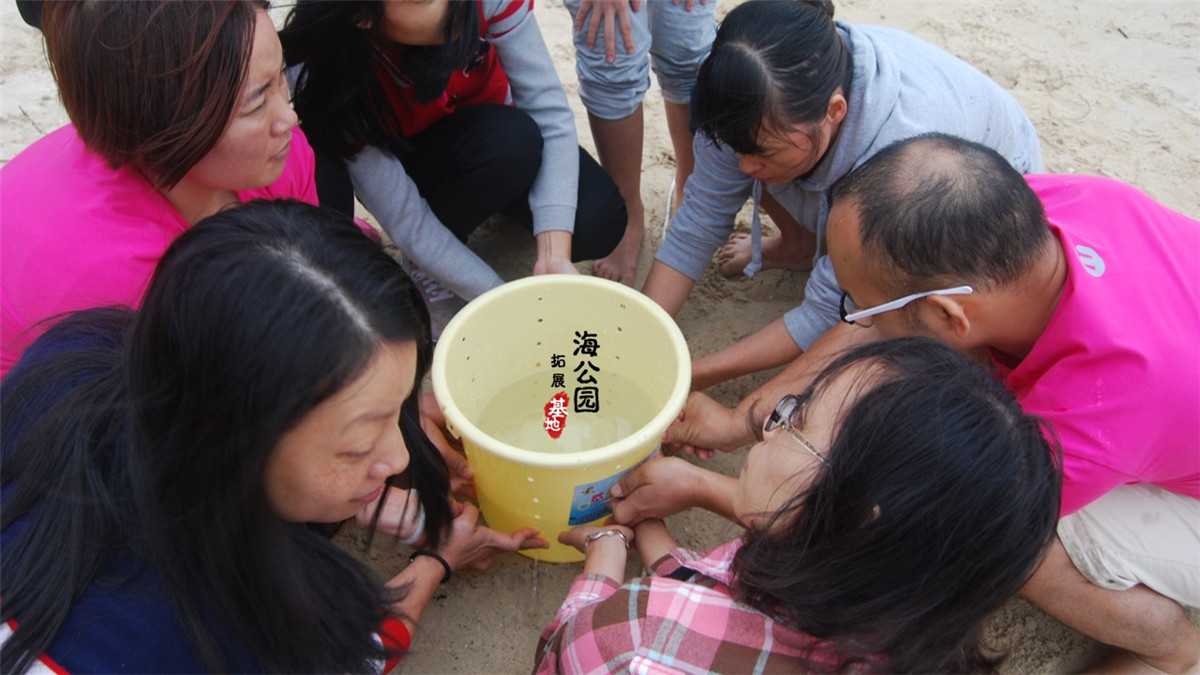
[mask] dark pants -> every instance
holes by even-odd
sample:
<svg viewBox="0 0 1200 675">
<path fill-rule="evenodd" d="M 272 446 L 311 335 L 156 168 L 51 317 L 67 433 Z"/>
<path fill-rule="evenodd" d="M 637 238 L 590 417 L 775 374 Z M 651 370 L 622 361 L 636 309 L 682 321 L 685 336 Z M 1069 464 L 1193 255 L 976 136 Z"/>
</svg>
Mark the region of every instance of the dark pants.
<svg viewBox="0 0 1200 675">
<path fill-rule="evenodd" d="M 398 158 L 439 220 L 463 241 L 488 218 L 500 212 L 532 230 L 533 219 L 528 202 L 528 191 L 541 166 L 542 138 L 536 123 L 524 112 L 506 105 L 479 105 L 460 109 L 408 140 L 409 149 Z M 602 258 L 611 252 L 623 236 L 627 220 L 624 201 L 612 179 L 587 152 L 580 148 L 578 201 L 572 243 L 572 260 L 577 261 Z M 353 213 L 353 190 L 343 162 L 318 153 L 316 179 L 320 202 L 346 213 Z"/>
</svg>

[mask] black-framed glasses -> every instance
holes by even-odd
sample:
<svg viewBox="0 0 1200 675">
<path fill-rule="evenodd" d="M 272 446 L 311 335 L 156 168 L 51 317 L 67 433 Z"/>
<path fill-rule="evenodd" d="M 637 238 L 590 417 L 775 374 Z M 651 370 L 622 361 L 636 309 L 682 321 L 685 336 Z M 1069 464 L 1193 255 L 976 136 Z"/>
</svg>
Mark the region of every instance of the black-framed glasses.
<svg viewBox="0 0 1200 675">
<path fill-rule="evenodd" d="M 844 323 L 853 324 L 862 319 L 882 313 L 899 309 L 916 300 L 931 296 L 972 294 L 974 289 L 970 286 L 964 285 L 951 288 L 934 290 L 915 293 L 903 297 L 868 309 L 859 309 L 847 292 L 843 291 L 839 309 L 840 318 Z"/>
<path fill-rule="evenodd" d="M 791 420 L 801 405 L 800 398 L 794 395 L 787 395 L 782 398 L 765 421 L 763 428 L 764 432 L 769 432 L 781 427 L 794 439 L 823 464 L 829 464 L 823 454 L 796 429 Z"/>
</svg>

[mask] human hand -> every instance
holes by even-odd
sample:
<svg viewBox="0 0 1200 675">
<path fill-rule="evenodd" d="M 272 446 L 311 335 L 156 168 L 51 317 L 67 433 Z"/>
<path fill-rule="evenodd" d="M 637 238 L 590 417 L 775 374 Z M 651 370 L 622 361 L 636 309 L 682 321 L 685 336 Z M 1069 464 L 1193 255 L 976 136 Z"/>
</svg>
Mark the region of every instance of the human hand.
<svg viewBox="0 0 1200 675">
<path fill-rule="evenodd" d="M 421 393 L 418 399 L 421 425 L 422 429 L 430 440 L 439 451 L 448 467 L 450 479 L 450 494 L 467 499 L 478 500 L 473 483 L 473 472 L 462 450 L 461 444 L 448 433 L 444 415 L 431 392 Z"/>
<path fill-rule="evenodd" d="M 487 569 L 498 554 L 537 548 L 548 548 L 548 544 L 534 528 L 524 528 L 510 534 L 503 533 L 482 525 L 478 522 L 479 514 L 478 508 L 471 504 L 464 504 L 461 511 L 452 522 L 448 534 L 442 542 L 437 552 L 456 570 L 467 568 L 481 571 Z"/>
<path fill-rule="evenodd" d="M 588 31 L 587 44 L 588 49 L 594 49 L 596 37 L 602 20 L 604 29 L 606 61 L 610 63 L 615 61 L 616 40 L 614 38 L 614 22 L 619 22 L 622 37 L 628 54 L 633 54 L 635 50 L 632 25 L 629 15 L 630 7 L 635 13 L 641 10 L 641 0 L 583 0 L 576 15 L 574 30 L 577 32 L 583 29 L 586 22 Z M 692 0 L 688 0 L 688 8 L 690 12 Z"/>
<path fill-rule="evenodd" d="M 621 532 L 625 537 L 623 545 L 627 547 L 633 543 L 635 538 L 634 530 L 626 526 L 608 523 L 603 525 L 590 524 L 578 526 L 559 533 L 557 540 L 562 544 L 574 547 L 581 552 L 587 553 L 589 543 L 586 538 L 600 530 L 615 530 Z M 620 539 L 614 535 L 613 538 Z"/>
<path fill-rule="evenodd" d="M 695 4 L 696 0 L 685 0 L 685 11 L 691 12 Z M 701 5 L 707 5 L 707 0 L 699 0 Z M 672 0 L 673 5 L 678 5 L 680 2 L 680 0 Z"/>
<path fill-rule="evenodd" d="M 663 446 L 705 460 L 711 458 L 716 451 L 730 452 L 756 439 L 747 419 L 741 419 L 735 410 L 727 408 L 702 392 L 691 392 L 682 411 L 664 433 Z"/>
<path fill-rule="evenodd" d="M 634 525 L 648 518 L 662 518 L 700 504 L 695 489 L 699 481 L 695 480 L 696 472 L 703 470 L 677 457 L 656 457 L 638 467 L 621 478 L 619 482 L 611 488 L 613 521 L 627 525 Z"/>
</svg>

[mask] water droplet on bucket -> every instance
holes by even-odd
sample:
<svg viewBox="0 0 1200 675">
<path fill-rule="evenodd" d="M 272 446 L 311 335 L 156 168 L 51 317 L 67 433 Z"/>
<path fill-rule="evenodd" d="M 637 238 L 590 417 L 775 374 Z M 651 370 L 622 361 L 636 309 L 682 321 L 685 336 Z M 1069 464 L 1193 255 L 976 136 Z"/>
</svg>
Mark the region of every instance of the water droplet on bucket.
<svg viewBox="0 0 1200 675">
<path fill-rule="evenodd" d="M 534 514 L 533 517 L 536 520 L 540 520 L 541 518 L 540 514 Z"/>
<path fill-rule="evenodd" d="M 530 476 L 527 476 L 527 481 L 531 483 L 534 482 L 534 477 Z"/>
<path fill-rule="evenodd" d="M 540 501 L 540 499 L 536 497 L 532 498 L 532 500 L 533 503 L 539 503 Z"/>
</svg>

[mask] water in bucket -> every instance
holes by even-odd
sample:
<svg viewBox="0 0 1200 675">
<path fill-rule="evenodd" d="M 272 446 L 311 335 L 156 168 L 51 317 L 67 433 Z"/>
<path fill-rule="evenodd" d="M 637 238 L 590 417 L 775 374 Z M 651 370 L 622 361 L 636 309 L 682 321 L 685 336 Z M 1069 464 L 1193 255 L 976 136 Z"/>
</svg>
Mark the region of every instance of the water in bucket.
<svg viewBox="0 0 1200 675">
<path fill-rule="evenodd" d="M 484 407 L 475 424 L 485 433 L 499 441 L 527 450 L 549 453 L 569 453 L 595 449 L 619 441 L 647 424 L 658 411 L 652 404 L 649 392 L 627 380 L 612 378 L 600 391 L 599 412 L 573 412 L 569 399 L 561 420 L 561 433 L 556 437 L 546 430 L 547 404 L 557 395 L 569 396 L 565 389 L 553 387 L 549 376 L 544 373 L 535 373 L 498 392 Z"/>
</svg>

